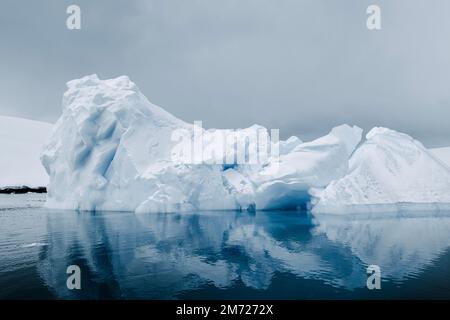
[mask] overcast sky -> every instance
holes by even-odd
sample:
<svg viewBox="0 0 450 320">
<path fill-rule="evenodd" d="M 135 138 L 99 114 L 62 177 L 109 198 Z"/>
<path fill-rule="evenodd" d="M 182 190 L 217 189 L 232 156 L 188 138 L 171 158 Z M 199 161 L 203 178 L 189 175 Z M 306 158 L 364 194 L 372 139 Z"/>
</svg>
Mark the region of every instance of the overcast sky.
<svg viewBox="0 0 450 320">
<path fill-rule="evenodd" d="M 60 116 L 61 98 L 68 80 L 95 73 L 102 79 L 126 74 L 137 84 L 149 100 L 186 121 L 202 120 L 205 127 L 236 128 L 258 123 L 271 128 L 279 128 L 282 138 L 295 134 L 305 140 L 327 133 L 331 127 L 342 123 L 355 124 L 367 130 L 374 126 L 385 126 L 409 133 L 429 146 L 450 145 L 450 0 L 387 0 L 383 1 L 345 0 L 104 0 L 69 1 L 43 0 L 37 1 L 1 0 L 0 5 L 0 114 L 54 122 Z M 369 31 L 366 26 L 366 8 L 375 3 L 382 8 L 382 31 Z M 74 3 L 81 7 L 82 30 L 66 29 L 66 7 Z"/>
</svg>

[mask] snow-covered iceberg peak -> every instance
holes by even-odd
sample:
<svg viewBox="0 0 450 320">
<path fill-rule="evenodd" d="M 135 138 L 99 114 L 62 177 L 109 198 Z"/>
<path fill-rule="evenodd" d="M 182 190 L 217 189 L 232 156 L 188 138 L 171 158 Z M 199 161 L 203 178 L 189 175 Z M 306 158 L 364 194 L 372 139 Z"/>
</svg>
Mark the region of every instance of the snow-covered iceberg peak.
<svg viewBox="0 0 450 320">
<path fill-rule="evenodd" d="M 305 205 L 309 200 L 308 190 L 312 187 L 325 187 L 330 181 L 343 177 L 348 171 L 348 159 L 361 139 L 361 128 L 345 125 L 334 128 L 327 136 L 305 143 L 293 136 L 286 141 L 274 141 L 270 139 L 268 129 L 256 125 L 245 129 L 229 130 L 204 129 L 195 124 L 188 124 L 149 102 L 134 83 L 124 76 L 108 80 L 101 80 L 95 75 L 68 82 L 68 89 L 63 98 L 63 112 L 40 158 L 50 177 L 47 206 L 54 208 L 84 210 L 104 210 L 150 212 L 205 210 L 280 209 Z M 237 144 L 243 147 L 243 158 L 258 159 L 257 163 L 221 162 L 223 155 L 233 154 Z M 257 137 L 260 144 L 256 147 L 248 147 L 248 137 Z M 201 161 L 197 161 L 198 138 L 203 146 Z M 194 153 L 195 162 L 185 161 L 190 152 Z M 262 150 L 271 150 L 270 156 L 264 158 Z M 218 138 L 236 137 L 234 142 Z"/>
<path fill-rule="evenodd" d="M 136 175 L 143 174 L 148 161 L 156 158 L 169 157 L 169 152 L 163 145 L 169 142 L 171 129 L 187 125 L 186 124 L 160 108 L 150 103 L 133 82 L 124 76 L 108 80 L 100 80 L 95 74 L 67 82 L 68 89 L 63 98 L 63 114 L 56 124 L 52 136 L 45 147 L 41 159 L 44 166 L 50 177 L 50 183 L 48 187 L 48 206 L 61 208 L 93 210 L 106 200 L 105 188 L 113 182 L 117 188 L 127 185 L 127 180 L 134 180 Z M 152 130 L 140 131 L 136 129 L 146 126 Z M 149 143 L 153 143 L 154 147 L 148 152 Z M 128 190 L 130 199 L 135 190 Z M 120 179 L 113 178 L 120 172 Z"/>
<path fill-rule="evenodd" d="M 405 207 L 410 210 L 416 208 L 420 210 L 428 208 L 448 208 L 450 203 L 450 169 L 425 148 L 421 143 L 408 135 L 386 128 L 376 127 L 367 134 L 365 143 L 358 148 L 350 159 L 349 173 L 344 177 L 329 184 L 323 192 L 316 194 L 318 198 L 317 204 L 312 211 L 316 213 L 348 213 L 384 211 L 398 211 Z"/>
<path fill-rule="evenodd" d="M 72 80 L 67 83 L 68 88 L 63 97 L 63 111 L 69 115 L 77 118 L 82 122 L 84 116 L 88 116 L 91 118 L 85 120 L 100 120 L 101 116 L 104 116 L 103 112 L 114 115 L 119 122 L 122 128 L 127 128 L 135 121 L 144 118 L 150 119 L 154 122 L 160 122 L 160 124 L 181 126 L 183 122 L 161 108 L 150 103 L 135 84 L 126 76 L 121 76 L 113 79 L 101 80 L 94 74 L 78 79 Z"/>
</svg>

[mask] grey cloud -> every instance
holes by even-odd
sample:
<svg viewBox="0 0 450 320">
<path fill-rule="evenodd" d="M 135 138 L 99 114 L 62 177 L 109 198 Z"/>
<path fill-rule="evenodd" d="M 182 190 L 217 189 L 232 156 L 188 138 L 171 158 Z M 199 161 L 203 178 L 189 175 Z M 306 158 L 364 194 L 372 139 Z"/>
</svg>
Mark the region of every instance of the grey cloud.
<svg viewBox="0 0 450 320">
<path fill-rule="evenodd" d="M 53 121 L 59 116 L 61 98 L 67 80 L 93 73 L 105 78 L 126 74 L 137 83 L 148 99 L 186 121 L 203 120 L 206 127 L 244 127 L 256 123 L 280 129 L 282 138 L 294 134 L 304 139 L 315 137 L 342 123 L 356 124 L 367 130 L 374 126 L 386 126 L 409 133 L 430 146 L 450 145 L 450 42 L 447 38 L 450 34 L 450 1 L 437 0 L 432 3 L 422 0 L 377 0 L 382 9 L 382 31 L 367 31 L 365 10 L 372 1 L 360 0 L 226 0 L 107 1 L 103 0 L 55 1 L 3 0 L 0 12 L 0 113 L 42 120 Z M 70 31 L 65 28 L 66 6 L 77 3 L 82 9 L 82 31 Z"/>
</svg>

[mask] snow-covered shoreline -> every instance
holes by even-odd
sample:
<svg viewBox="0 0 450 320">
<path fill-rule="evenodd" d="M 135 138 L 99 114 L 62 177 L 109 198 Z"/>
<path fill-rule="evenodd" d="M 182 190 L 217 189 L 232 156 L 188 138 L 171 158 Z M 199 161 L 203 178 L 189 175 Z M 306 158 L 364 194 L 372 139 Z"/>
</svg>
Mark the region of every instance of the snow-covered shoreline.
<svg viewBox="0 0 450 320">
<path fill-rule="evenodd" d="M 49 179 L 47 174 L 40 161 L 40 156 L 43 145 L 50 136 L 52 129 L 52 124 L 43 122 L 36 121 L 13 117 L 0 116 L 0 188 L 6 192 L 6 189 L 16 189 L 19 193 L 21 189 L 28 188 L 32 190 L 40 190 L 40 188 L 47 186 Z"/>
</svg>

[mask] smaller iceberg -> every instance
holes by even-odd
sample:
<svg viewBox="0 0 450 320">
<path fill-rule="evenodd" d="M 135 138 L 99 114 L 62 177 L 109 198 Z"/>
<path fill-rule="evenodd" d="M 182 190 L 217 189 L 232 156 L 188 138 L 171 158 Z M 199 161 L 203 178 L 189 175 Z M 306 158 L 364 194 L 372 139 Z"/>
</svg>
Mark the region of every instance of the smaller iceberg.
<svg viewBox="0 0 450 320">
<path fill-rule="evenodd" d="M 355 152 L 349 160 L 349 172 L 345 177 L 333 181 L 323 190 L 313 188 L 309 192 L 314 196 L 312 213 L 325 213 L 340 214 L 366 212 L 396 212 L 404 210 L 446 210 L 450 209 L 450 169 L 445 163 L 428 150 L 418 141 L 408 135 L 385 128 L 375 127 L 366 136 L 366 140 Z"/>
</svg>

